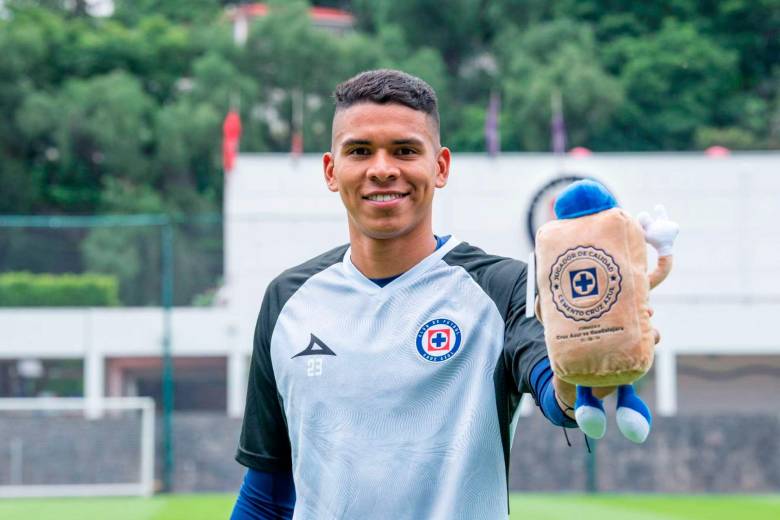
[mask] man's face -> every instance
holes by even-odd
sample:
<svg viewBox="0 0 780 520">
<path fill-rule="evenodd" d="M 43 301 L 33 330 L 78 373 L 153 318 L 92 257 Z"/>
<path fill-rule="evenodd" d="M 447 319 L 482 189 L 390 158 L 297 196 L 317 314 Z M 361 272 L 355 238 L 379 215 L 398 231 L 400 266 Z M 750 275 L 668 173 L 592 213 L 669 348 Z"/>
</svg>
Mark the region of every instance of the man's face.
<svg viewBox="0 0 780 520">
<path fill-rule="evenodd" d="M 446 185 L 449 172 L 450 151 L 440 146 L 436 124 L 426 113 L 397 104 L 360 103 L 338 111 L 334 117 L 332 151 L 323 156 L 324 173 L 328 189 L 339 193 L 350 217 L 350 229 L 353 236 L 355 232 L 374 239 L 390 239 L 431 228 L 432 202 L 434 190 Z"/>
</svg>

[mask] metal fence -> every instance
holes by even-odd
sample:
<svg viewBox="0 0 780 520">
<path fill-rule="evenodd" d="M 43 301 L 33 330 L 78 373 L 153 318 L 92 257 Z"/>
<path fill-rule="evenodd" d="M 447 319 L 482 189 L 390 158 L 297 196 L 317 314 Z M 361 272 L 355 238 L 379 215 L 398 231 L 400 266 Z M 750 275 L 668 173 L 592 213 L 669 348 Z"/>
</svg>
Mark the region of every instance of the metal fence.
<svg viewBox="0 0 780 520">
<path fill-rule="evenodd" d="M 215 294 L 222 275 L 222 220 L 220 215 L 208 214 L 181 216 L 143 214 L 137 215 L 79 216 L 0 216 L 0 272 L 63 273 L 99 273 L 114 276 L 119 286 L 119 304 L 127 306 L 159 306 L 165 308 L 161 356 L 163 361 L 162 382 L 163 481 L 165 489 L 170 489 L 173 464 L 172 418 L 174 394 L 173 361 L 171 351 L 171 310 L 174 305 L 206 305 Z"/>
<path fill-rule="evenodd" d="M 0 273 L 22 271 L 37 273 L 101 273 L 116 277 L 119 283 L 120 304 L 127 306 L 162 306 L 169 297 L 173 305 L 207 305 L 221 281 L 223 264 L 222 218 L 220 214 L 176 215 L 136 215 L 82 216 L 0 216 Z"/>
</svg>

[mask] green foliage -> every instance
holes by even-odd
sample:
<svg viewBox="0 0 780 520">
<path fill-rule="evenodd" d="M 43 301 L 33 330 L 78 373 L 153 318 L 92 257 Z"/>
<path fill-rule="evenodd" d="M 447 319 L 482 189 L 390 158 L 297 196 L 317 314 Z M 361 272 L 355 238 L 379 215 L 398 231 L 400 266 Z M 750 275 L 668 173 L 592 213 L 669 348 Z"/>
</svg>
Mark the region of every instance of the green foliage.
<svg viewBox="0 0 780 520">
<path fill-rule="evenodd" d="M 160 305 L 160 285 L 162 281 L 161 262 L 161 229 L 155 225 L 134 227 L 109 227 L 92 229 L 81 243 L 81 252 L 84 268 L 89 271 L 113 275 L 119 278 L 121 300 L 128 305 Z M 184 219 L 174 226 L 174 303 L 178 305 L 188 305 L 193 297 L 214 285 L 216 278 L 221 275 L 222 259 L 221 222 L 189 222 Z M 156 191 L 147 186 L 140 186 L 108 178 L 103 189 L 100 208 L 103 212 L 114 214 L 130 214 L 135 213 L 158 214 L 164 212 L 164 202 Z M 181 204 L 194 207 L 197 213 L 209 212 L 208 206 L 196 207 L 197 201 L 184 201 L 186 191 L 179 196 Z"/>
<path fill-rule="evenodd" d="M 770 148 L 777 143 L 780 0 L 701 2 L 691 0 L 617 4 L 603 0 L 495 0 L 456 0 L 443 9 L 440 2 L 412 0 L 351 1 L 359 29 L 339 35 L 313 25 L 304 0 L 271 2 L 270 15 L 253 20 L 245 47 L 233 45 L 222 2 L 210 0 L 120 0 L 110 18 L 93 18 L 76 2 L 6 1 L 7 17 L 0 20 L 0 107 L 7 116 L 0 121 L 0 178 L 18 190 L 17 202 L 0 196 L 3 211 L 99 212 L 106 177 L 151 187 L 160 194 L 166 212 L 188 212 L 205 207 L 216 211 L 221 200 L 220 125 L 229 107 L 240 110 L 244 129 L 242 151 L 289 151 L 294 97 L 303 96 L 305 151 L 317 152 L 328 148 L 332 106 L 328 97 L 336 83 L 360 71 L 376 67 L 397 67 L 422 76 L 436 88 L 441 101 L 443 137 L 458 150 L 482 151 L 485 106 L 491 90 L 503 94 L 502 131 L 504 150 L 549 150 L 550 97 L 553 91 L 561 91 L 569 143 L 599 150 L 671 150 L 695 147 L 722 138 L 739 147 Z"/>
<path fill-rule="evenodd" d="M 719 104 L 737 87 L 737 55 L 721 47 L 713 39 L 699 33 L 694 26 L 669 21 L 651 37 L 636 38 L 628 37 L 616 42 L 613 59 L 619 63 L 621 81 L 628 100 L 621 113 L 621 122 L 630 132 L 630 148 L 644 150 L 664 149 L 669 150 L 691 148 L 697 128 L 714 123 Z"/>
<path fill-rule="evenodd" d="M 551 96 L 556 89 L 561 93 L 570 144 L 589 146 L 595 135 L 607 128 L 615 111 L 623 101 L 623 90 L 619 82 L 602 68 L 597 58 L 596 42 L 589 26 L 565 18 L 538 24 L 521 34 L 511 30 L 501 40 L 511 43 L 508 49 L 518 49 L 511 52 L 501 48 L 500 59 L 504 73 L 502 79 L 505 94 L 504 129 L 503 137 L 504 148 L 546 151 L 550 149 L 550 122 L 552 117 Z"/>
<path fill-rule="evenodd" d="M 302 99 L 304 152 L 322 152 L 330 146 L 331 92 L 337 83 L 365 69 L 395 67 L 421 76 L 438 90 L 444 143 L 457 151 L 484 152 L 484 124 L 490 92 L 500 93 L 502 150 L 550 150 L 551 95 L 561 93 L 569 146 L 582 145 L 597 151 L 682 150 L 720 144 L 736 149 L 780 149 L 780 0 L 661 0 L 657 2 L 615 2 L 611 0 L 453 0 L 321 0 L 315 4 L 352 9 L 358 23 L 355 30 L 339 33 L 315 26 L 304 0 L 272 0 L 269 15 L 252 21 L 246 45 L 235 45 L 226 7 L 235 2 L 216 0 L 115 0 L 113 16 L 95 18 L 84 0 L 5 0 L 0 10 L 0 213 L 219 213 L 222 199 L 221 126 L 228 109 L 238 110 L 242 120 L 242 152 L 289 152 L 293 126 L 293 102 Z M 159 277 L 141 282 L 151 265 L 159 265 L 159 240 L 137 228 L 116 234 L 96 229 L 78 249 L 80 258 L 67 258 L 68 269 L 90 268 L 119 275 L 122 299 L 134 305 L 158 301 Z M 181 228 L 176 235 L 177 270 L 176 301 L 184 304 L 214 284 L 222 264 L 214 259 L 222 241 L 211 233 Z M 0 270 L 19 267 L 21 245 L 38 243 L 20 237 L 0 240 Z M 56 255 L 37 255 L 30 270 L 57 271 Z"/>
<path fill-rule="evenodd" d="M 71 211 L 93 211 L 98 201 L 100 182 L 104 176 L 125 177 L 139 183 L 149 183 L 154 180 L 149 167 L 149 159 L 145 152 L 152 138 L 150 126 L 152 115 L 152 103 L 136 79 L 121 72 L 117 72 L 84 80 L 77 79 L 66 82 L 58 93 L 53 95 L 46 92 L 31 92 L 17 112 L 18 127 L 33 146 L 37 146 L 43 152 L 34 167 L 41 170 L 46 180 L 46 193 L 53 205 Z"/>
<path fill-rule="evenodd" d="M 603 0 L 558 0 L 554 2 L 519 0 L 496 0 L 487 4 L 465 0 L 452 3 L 444 10 L 437 2 L 388 1 L 375 2 L 353 1 L 362 28 L 381 37 L 389 23 L 398 25 L 402 37 L 413 48 L 432 44 L 441 54 L 447 66 L 447 84 L 459 86 L 443 108 L 444 134 L 453 137 L 458 149 L 483 151 L 482 126 L 475 118 L 485 107 L 491 89 L 503 93 L 502 132 L 504 150 L 547 150 L 550 146 L 550 96 L 556 90 L 562 94 L 569 144 L 586 146 L 598 150 L 672 150 L 693 148 L 710 139 L 724 139 L 738 148 L 776 148 L 780 117 L 775 112 L 780 96 L 772 77 L 780 59 L 780 0 L 712 2 L 669 0 L 647 3 L 619 3 Z M 489 65 L 492 57 L 497 63 L 494 71 Z"/>
<path fill-rule="evenodd" d="M 721 128 L 703 127 L 696 130 L 695 138 L 696 148 L 705 149 L 714 145 L 724 146 L 733 149 L 746 149 L 757 148 L 756 140 L 755 136 L 745 130 L 735 127 Z"/>
<path fill-rule="evenodd" d="M 484 45 L 486 38 L 484 31 L 488 29 L 483 18 L 484 2 L 480 0 L 452 0 L 443 5 L 439 0 L 380 0 L 360 3 L 361 12 L 370 13 L 366 21 L 375 27 L 380 28 L 385 25 L 393 24 L 401 28 L 405 39 L 412 48 L 431 47 L 438 49 L 451 74 L 456 73 L 461 65 L 475 49 Z"/>
<path fill-rule="evenodd" d="M 17 213 L 31 213 L 36 207 L 41 198 L 40 193 L 44 187 L 42 182 L 28 170 L 26 164 L 20 160 L 10 158 L 5 161 L 0 161 L 0 185 L 2 189 L 0 193 L 0 214 Z"/>
<path fill-rule="evenodd" d="M 115 7 L 114 17 L 128 24 L 137 24 L 150 15 L 159 15 L 176 22 L 185 23 L 210 23 L 219 17 L 221 12 L 221 2 L 213 0 L 113 0 Z"/>
<path fill-rule="evenodd" d="M 115 276 L 101 275 L 92 273 L 84 274 L 34 274 L 27 272 L 12 272 L 0 274 L 0 307 L 22 307 L 39 306 L 48 307 L 109 306 L 119 305 L 118 290 L 118 281 Z"/>
</svg>

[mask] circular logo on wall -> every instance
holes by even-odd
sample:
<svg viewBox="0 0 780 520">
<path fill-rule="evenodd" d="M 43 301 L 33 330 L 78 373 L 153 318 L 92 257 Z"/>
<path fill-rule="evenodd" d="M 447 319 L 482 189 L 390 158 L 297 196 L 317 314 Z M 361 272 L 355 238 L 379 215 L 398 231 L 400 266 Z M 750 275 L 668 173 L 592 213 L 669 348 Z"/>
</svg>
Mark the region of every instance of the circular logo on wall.
<svg viewBox="0 0 780 520">
<path fill-rule="evenodd" d="M 461 341 L 461 331 L 457 324 L 448 319 L 441 318 L 431 320 L 421 327 L 418 332 L 416 338 L 416 342 L 417 350 L 421 357 L 429 361 L 436 362 L 440 362 L 448 360 L 458 352 Z"/>
<path fill-rule="evenodd" d="M 602 249 L 589 246 L 579 246 L 568 250 L 558 257 L 552 266 L 549 278 L 553 301 L 559 312 L 569 319 L 576 321 L 588 321 L 598 318 L 610 310 L 617 300 L 621 290 L 622 279 L 619 267 L 610 254 Z"/>
</svg>

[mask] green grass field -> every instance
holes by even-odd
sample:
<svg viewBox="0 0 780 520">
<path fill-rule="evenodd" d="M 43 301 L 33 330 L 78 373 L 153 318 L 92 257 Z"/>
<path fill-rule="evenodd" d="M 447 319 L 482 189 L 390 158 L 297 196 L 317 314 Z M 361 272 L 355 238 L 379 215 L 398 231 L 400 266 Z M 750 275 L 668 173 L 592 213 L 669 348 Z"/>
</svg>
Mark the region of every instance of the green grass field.
<svg viewBox="0 0 780 520">
<path fill-rule="evenodd" d="M 749 520 L 780 520 L 780 495 L 753 496 L 745 495 L 601 495 L 593 496 L 558 494 L 536 494 L 526 495 L 514 494 L 511 499 L 511 520 L 521 520 L 715 520 L 739 518 Z M 234 499 L 234 495 L 175 495 L 150 498 L 50 499 L 40 500 L 0 499 L 0 520 L 206 520 L 228 518 Z"/>
</svg>

